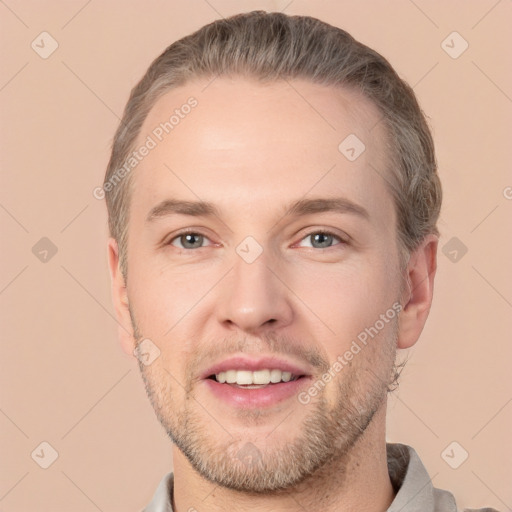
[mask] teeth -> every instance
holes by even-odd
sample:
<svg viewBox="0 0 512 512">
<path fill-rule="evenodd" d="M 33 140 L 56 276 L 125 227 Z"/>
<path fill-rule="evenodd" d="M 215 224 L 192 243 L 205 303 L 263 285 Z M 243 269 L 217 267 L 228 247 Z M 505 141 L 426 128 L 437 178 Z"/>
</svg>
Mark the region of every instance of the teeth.
<svg viewBox="0 0 512 512">
<path fill-rule="evenodd" d="M 279 382 L 281 381 L 282 373 L 280 370 L 271 370 L 270 373 L 270 382 L 275 383 Z"/>
<path fill-rule="evenodd" d="M 236 370 L 230 370 L 216 374 L 215 377 L 219 383 L 224 383 L 242 385 L 250 385 L 254 384 L 259 385 L 267 385 L 271 383 L 288 382 L 299 378 L 290 372 L 282 371 L 278 369 L 264 369 L 256 371 Z"/>
</svg>

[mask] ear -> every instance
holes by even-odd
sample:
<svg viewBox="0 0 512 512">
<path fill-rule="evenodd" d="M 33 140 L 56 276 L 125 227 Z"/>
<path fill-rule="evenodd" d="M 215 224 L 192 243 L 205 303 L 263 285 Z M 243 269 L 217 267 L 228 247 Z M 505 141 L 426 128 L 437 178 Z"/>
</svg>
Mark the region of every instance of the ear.
<svg viewBox="0 0 512 512">
<path fill-rule="evenodd" d="M 418 248 L 411 254 L 405 276 L 406 284 L 402 298 L 403 309 L 399 316 L 399 330 L 397 347 L 403 349 L 408 348 L 415 344 L 422 331 L 429 313 L 432 301 L 434 280 L 437 267 L 437 257 L 438 237 L 434 235 L 427 235 Z"/>
<path fill-rule="evenodd" d="M 122 349 L 126 353 L 131 356 L 135 357 L 133 353 L 135 346 L 135 342 L 133 334 L 133 329 L 129 309 L 129 305 L 125 281 L 120 268 L 119 261 L 119 251 L 117 241 L 113 238 L 109 238 L 107 251 L 108 253 L 108 262 L 111 279 L 111 292 L 117 320 L 118 324 L 118 334 Z"/>
</svg>

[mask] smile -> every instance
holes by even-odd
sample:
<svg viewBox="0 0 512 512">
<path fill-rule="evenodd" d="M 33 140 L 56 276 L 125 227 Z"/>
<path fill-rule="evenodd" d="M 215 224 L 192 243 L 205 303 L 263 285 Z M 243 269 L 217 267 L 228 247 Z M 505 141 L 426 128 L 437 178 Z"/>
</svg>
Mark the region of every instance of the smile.
<svg viewBox="0 0 512 512">
<path fill-rule="evenodd" d="M 287 382 L 297 380 L 300 376 L 287 371 L 283 371 L 279 369 L 263 369 L 256 371 L 230 369 L 211 376 L 210 378 L 215 378 L 216 381 L 220 383 L 235 384 L 241 386 L 261 387 L 270 384 L 276 384 L 282 382 Z"/>
</svg>

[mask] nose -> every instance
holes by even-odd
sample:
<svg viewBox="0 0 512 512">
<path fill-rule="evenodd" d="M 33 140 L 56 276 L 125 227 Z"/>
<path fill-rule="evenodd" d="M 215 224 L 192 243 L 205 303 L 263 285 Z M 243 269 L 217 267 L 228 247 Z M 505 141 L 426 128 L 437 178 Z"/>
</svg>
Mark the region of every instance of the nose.
<svg viewBox="0 0 512 512">
<path fill-rule="evenodd" d="M 229 329 L 238 329 L 247 333 L 256 334 L 266 330 L 275 330 L 287 325 L 292 321 L 293 311 L 290 299 L 291 292 L 284 283 L 283 279 L 275 268 L 271 268 L 269 259 L 264 252 L 252 263 L 246 262 L 235 253 L 233 268 L 223 281 L 222 289 L 217 308 L 219 322 Z"/>
</svg>

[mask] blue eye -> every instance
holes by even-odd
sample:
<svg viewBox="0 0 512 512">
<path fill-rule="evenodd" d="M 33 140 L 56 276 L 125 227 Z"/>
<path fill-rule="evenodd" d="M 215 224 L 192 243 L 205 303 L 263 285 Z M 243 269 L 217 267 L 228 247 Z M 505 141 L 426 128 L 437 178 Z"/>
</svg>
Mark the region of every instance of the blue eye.
<svg viewBox="0 0 512 512">
<path fill-rule="evenodd" d="M 309 239 L 311 242 L 311 247 L 319 249 L 323 249 L 331 247 L 338 244 L 332 242 L 335 240 L 337 240 L 341 243 L 345 242 L 339 236 L 329 232 L 325 231 L 316 231 L 312 232 L 302 239 L 302 241 Z"/>
<path fill-rule="evenodd" d="M 176 246 L 175 241 L 179 241 L 181 245 L 177 245 L 178 248 L 187 249 L 195 249 L 203 247 L 203 242 L 208 239 L 204 236 L 199 233 L 195 232 L 185 232 L 177 236 L 170 241 L 169 244 L 170 245 Z"/>
<path fill-rule="evenodd" d="M 309 247 L 317 249 L 327 249 L 336 245 L 347 243 L 341 237 L 331 232 L 319 230 L 320 231 L 314 231 L 305 236 L 301 241 L 302 242 L 309 239 L 311 245 L 305 245 L 299 244 L 299 246 L 305 247 Z M 180 249 L 189 250 L 198 249 L 212 244 L 204 245 L 205 241 L 210 242 L 208 238 L 200 233 L 193 231 L 187 231 L 179 234 L 170 240 L 166 245 L 171 245 Z"/>
</svg>

